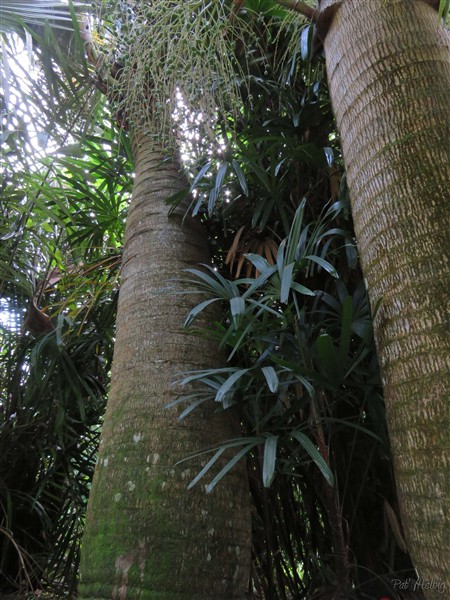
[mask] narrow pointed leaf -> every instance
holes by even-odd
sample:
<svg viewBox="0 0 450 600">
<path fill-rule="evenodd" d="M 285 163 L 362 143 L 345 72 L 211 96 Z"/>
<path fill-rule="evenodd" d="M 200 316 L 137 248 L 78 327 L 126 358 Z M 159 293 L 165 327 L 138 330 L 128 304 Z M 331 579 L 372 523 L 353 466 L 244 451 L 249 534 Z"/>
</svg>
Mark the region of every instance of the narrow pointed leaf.
<svg viewBox="0 0 450 600">
<path fill-rule="evenodd" d="M 245 299 L 240 296 L 231 298 L 230 303 L 230 308 L 232 316 L 235 322 L 239 322 L 240 318 L 245 312 Z"/>
<path fill-rule="evenodd" d="M 208 471 L 220 457 L 226 449 L 224 446 L 217 451 L 214 455 L 201 470 L 193 480 L 188 484 L 188 489 L 191 489 Z"/>
<path fill-rule="evenodd" d="M 301 57 L 303 61 L 308 61 L 311 55 L 312 33 L 314 29 L 312 25 L 308 25 L 302 30 L 301 37 Z"/>
<path fill-rule="evenodd" d="M 268 261 L 261 256 L 257 254 L 245 254 L 245 257 L 255 266 L 258 271 L 262 274 L 268 269 L 271 269 L 272 265 L 269 264 Z"/>
<path fill-rule="evenodd" d="M 317 448 L 309 438 L 304 434 L 298 431 L 294 431 L 291 435 L 300 443 L 322 473 L 325 478 L 327 482 L 330 486 L 334 486 L 334 477 L 331 471 L 329 466 L 325 460 L 322 456 Z"/>
<path fill-rule="evenodd" d="M 193 191 L 198 183 L 204 176 L 208 171 L 212 165 L 212 161 L 208 161 L 200 170 L 194 179 L 191 185 L 191 191 Z"/>
<path fill-rule="evenodd" d="M 239 181 L 240 186 L 243 192 L 247 197 L 249 193 L 247 182 L 244 174 L 240 166 L 237 162 L 236 160 L 232 160 L 232 166 L 235 173 Z"/>
<path fill-rule="evenodd" d="M 229 377 L 225 381 L 219 389 L 216 395 L 216 401 L 221 402 L 224 397 L 232 388 L 236 382 L 251 369 L 245 368 L 247 369 L 240 369 L 236 371 Z"/>
<path fill-rule="evenodd" d="M 285 250 L 287 241 L 285 238 L 280 244 L 278 249 L 277 256 L 277 266 L 280 277 L 281 279 L 283 268 L 285 263 L 284 262 Z"/>
<path fill-rule="evenodd" d="M 185 328 L 189 327 L 194 320 L 205 308 L 211 304 L 220 300 L 220 298 L 209 299 L 204 301 L 197 305 L 191 310 L 186 319 L 184 325 Z"/>
<path fill-rule="evenodd" d="M 278 436 L 274 436 L 266 439 L 264 447 L 263 468 L 263 481 L 264 487 L 270 487 L 273 480 L 275 474 L 276 456 L 278 440 Z"/>
<path fill-rule="evenodd" d="M 281 280 L 280 301 L 285 304 L 288 302 L 289 295 L 291 287 L 293 270 L 295 264 L 291 263 L 285 267 L 282 271 Z"/>
<path fill-rule="evenodd" d="M 334 277 L 338 279 L 339 275 L 336 270 L 329 262 L 322 258 L 314 255 L 309 255 L 304 258 L 311 260 L 320 266 Z"/>
<path fill-rule="evenodd" d="M 220 166 L 219 168 L 216 176 L 215 187 L 217 195 L 219 194 L 223 184 L 224 179 L 228 170 L 229 165 L 227 162 L 223 162 Z"/>
<path fill-rule="evenodd" d="M 291 282 L 291 288 L 294 289 L 301 294 L 305 295 L 314 296 L 315 292 L 308 288 L 302 285 L 295 282 Z"/>
<path fill-rule="evenodd" d="M 210 493 L 221 479 L 238 463 L 240 459 L 244 457 L 258 442 L 252 442 L 240 450 L 225 466 L 214 478 L 206 488 L 206 492 Z"/>
<path fill-rule="evenodd" d="M 276 392 L 279 384 L 279 380 L 276 372 L 274 368 L 270 366 L 266 366 L 261 369 L 267 382 L 269 388 L 272 393 Z"/>
</svg>

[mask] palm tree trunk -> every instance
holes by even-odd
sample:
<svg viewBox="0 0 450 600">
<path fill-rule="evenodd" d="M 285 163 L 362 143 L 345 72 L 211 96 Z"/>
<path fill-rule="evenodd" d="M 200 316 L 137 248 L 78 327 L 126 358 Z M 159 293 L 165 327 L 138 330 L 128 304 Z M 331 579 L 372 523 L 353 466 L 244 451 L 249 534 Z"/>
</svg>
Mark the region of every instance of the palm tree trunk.
<svg viewBox="0 0 450 600">
<path fill-rule="evenodd" d="M 165 406 L 181 392 L 172 383 L 178 373 L 217 365 L 217 349 L 205 340 L 181 332 L 181 326 L 191 306 L 191 296 L 173 294 L 173 289 L 181 286 L 171 280 L 181 277 L 184 268 L 208 261 L 208 250 L 199 225 L 189 218 L 182 225 L 180 215 L 169 216 L 164 200 L 185 185 L 176 168 L 163 159 L 158 145 L 148 136 L 140 135 L 134 141 L 136 176 L 133 197 L 127 222 L 111 390 L 102 436 L 99 459 L 90 496 L 82 555 L 79 599 L 176 600 L 243 599 L 247 590 L 250 558 L 250 522 L 249 497 L 244 465 L 237 468 L 209 495 L 200 484 L 188 491 L 186 486 L 206 461 L 198 460 L 175 466 L 176 462 L 192 452 L 239 435 L 239 427 L 228 414 L 213 415 L 214 407 L 196 411 L 182 421 L 178 420 L 176 411 Z"/>
<path fill-rule="evenodd" d="M 425 2 L 418 0 L 321 0 L 320 9 L 334 15 L 324 41 L 330 92 L 341 136 L 357 240 L 372 307 L 381 301 L 374 325 L 378 352 L 383 378 L 389 430 L 404 528 L 411 555 L 422 580 L 445 586 L 450 592 L 450 558 L 449 341 L 447 325 L 449 258 L 449 127 L 450 65 L 448 33 L 438 26 L 438 14 Z M 425 591 L 427 598 L 442 598 L 442 589 Z"/>
</svg>

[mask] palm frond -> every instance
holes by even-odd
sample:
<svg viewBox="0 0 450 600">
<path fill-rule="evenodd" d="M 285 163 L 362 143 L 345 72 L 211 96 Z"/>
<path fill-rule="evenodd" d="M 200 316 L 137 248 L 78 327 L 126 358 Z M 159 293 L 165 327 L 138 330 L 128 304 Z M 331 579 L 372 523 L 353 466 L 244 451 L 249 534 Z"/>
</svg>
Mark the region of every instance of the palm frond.
<svg viewBox="0 0 450 600">
<path fill-rule="evenodd" d="M 9 33 L 13 31 L 20 31 L 22 28 L 21 22 L 30 25 L 45 25 L 46 22 L 50 23 L 52 27 L 60 29 L 73 30 L 72 23 L 72 18 L 69 4 L 60 0 L 35 0 L 31 2 L 28 0 L 1 0 L 0 5 L 0 33 Z M 74 0 L 72 4 L 75 10 L 80 10 L 88 7 L 87 3 L 80 1 Z"/>
</svg>

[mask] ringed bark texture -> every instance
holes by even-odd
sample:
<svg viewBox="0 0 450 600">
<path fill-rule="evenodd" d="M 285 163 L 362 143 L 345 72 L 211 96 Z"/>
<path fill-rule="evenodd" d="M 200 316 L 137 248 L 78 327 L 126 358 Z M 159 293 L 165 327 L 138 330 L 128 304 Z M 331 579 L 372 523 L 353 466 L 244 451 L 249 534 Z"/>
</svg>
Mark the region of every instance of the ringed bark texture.
<svg viewBox="0 0 450 600">
<path fill-rule="evenodd" d="M 318 6 L 332 11 L 333 17 L 324 41 L 330 93 L 341 137 L 358 246 L 372 307 L 381 301 L 374 327 L 384 386 L 388 423 L 404 529 L 412 558 L 422 581 L 445 585 L 445 596 L 450 597 L 450 377 L 448 313 L 450 227 L 449 214 L 450 179 L 449 138 L 450 63 L 448 32 L 438 24 L 437 12 L 422 0 L 325 0 Z M 442 588 L 424 591 L 428 598 L 442 598 Z"/>
<path fill-rule="evenodd" d="M 175 466 L 176 462 L 194 452 L 239 435 L 239 427 L 227 414 L 213 415 L 214 407 L 193 413 L 183 421 L 179 420 L 176 411 L 165 406 L 181 392 L 172 384 L 177 375 L 187 370 L 217 366 L 217 348 L 201 339 L 182 332 L 182 324 L 194 301 L 191 296 L 173 294 L 181 285 L 170 280 L 182 277 L 184 268 L 208 261 L 208 248 L 198 224 L 188 218 L 183 225 L 179 215 L 169 217 L 165 199 L 186 185 L 175 167 L 162 159 L 161 152 L 151 138 L 142 136 L 134 142 L 136 173 L 135 185 L 127 222 L 111 390 L 105 419 L 99 456 L 90 497 L 82 553 L 79 598 L 100 600 L 204 600 L 208 598 L 219 600 L 244 599 L 247 590 L 250 559 L 250 510 L 245 468 L 242 463 L 209 495 L 200 484 L 188 492 L 187 485 L 205 463 L 204 457 Z"/>
</svg>

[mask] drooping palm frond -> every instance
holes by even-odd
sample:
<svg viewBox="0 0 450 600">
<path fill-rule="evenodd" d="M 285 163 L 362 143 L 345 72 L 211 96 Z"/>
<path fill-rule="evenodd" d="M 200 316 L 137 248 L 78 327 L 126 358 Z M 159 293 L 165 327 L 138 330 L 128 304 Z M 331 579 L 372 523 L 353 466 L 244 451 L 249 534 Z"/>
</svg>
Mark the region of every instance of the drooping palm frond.
<svg viewBox="0 0 450 600">
<path fill-rule="evenodd" d="M 20 31 L 22 28 L 20 21 L 29 25 L 43 25 L 48 21 L 54 28 L 72 30 L 72 20 L 69 3 L 59 0 L 0 0 L 0 33 L 7 33 L 13 31 Z M 75 10 L 79 10 L 88 7 L 87 3 L 78 0 L 74 0 L 72 4 Z"/>
<path fill-rule="evenodd" d="M 263 65 L 266 59 L 264 43 L 260 43 L 260 31 L 255 30 L 254 23 L 259 19 L 264 37 L 268 35 L 267 23 L 276 20 L 282 33 L 287 28 L 297 27 L 299 31 L 304 22 L 297 14 L 272 5 L 256 3 L 246 7 L 243 16 L 234 13 L 229 2 L 210 2 L 206 0 L 185 0 L 179 3 L 168 0 L 138 0 L 127 2 L 105 2 L 97 0 L 97 15 L 94 54 L 102 54 L 98 62 L 100 79 L 129 126 L 149 132 L 158 129 L 158 139 L 173 141 L 173 114 L 181 104 L 202 115 L 202 136 L 214 138 L 214 122 L 218 114 L 238 116 L 242 93 L 248 94 L 247 61 L 257 61 Z M 246 50 L 247 43 L 255 48 L 251 56 Z M 286 57 L 278 56 L 282 63 Z"/>
</svg>

